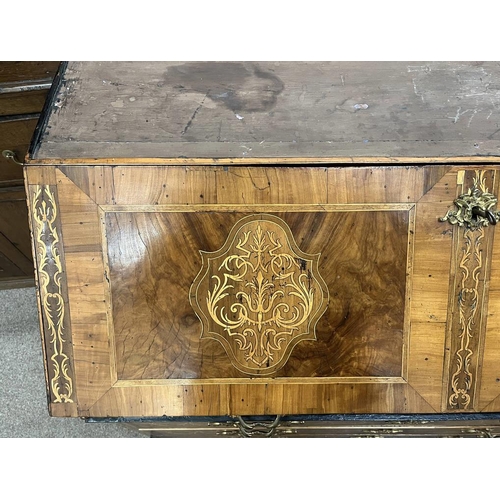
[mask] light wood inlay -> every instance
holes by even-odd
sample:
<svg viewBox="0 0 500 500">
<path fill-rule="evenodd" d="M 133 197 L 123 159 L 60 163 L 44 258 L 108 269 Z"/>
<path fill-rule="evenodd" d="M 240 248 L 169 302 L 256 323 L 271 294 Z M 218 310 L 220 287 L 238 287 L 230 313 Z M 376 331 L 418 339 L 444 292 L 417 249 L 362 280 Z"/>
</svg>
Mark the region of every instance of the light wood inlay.
<svg viewBox="0 0 500 500">
<path fill-rule="evenodd" d="M 200 251 L 202 258 L 202 268 L 191 286 L 189 298 L 192 306 L 202 323 L 202 338 L 212 338 L 222 344 L 235 367 L 245 373 L 255 375 L 272 374 L 285 364 L 294 346 L 304 340 L 316 340 L 315 329 L 316 323 L 328 306 L 329 290 L 318 272 L 318 264 L 321 254 L 307 255 L 299 249 L 289 228 L 283 220 L 273 215 L 260 214 L 244 217 L 232 228 L 224 245 L 220 250 L 213 252 Z"/>
<path fill-rule="evenodd" d="M 121 213 L 106 213 L 106 222 L 118 373 L 118 380 L 163 378 L 172 379 L 242 377 L 228 362 L 224 349 L 212 341 L 200 339 L 201 326 L 188 300 L 187 291 L 202 266 L 199 250 L 214 251 L 222 247 L 227 238 L 227 229 L 242 218 L 238 213 Z M 289 225 L 296 241 L 305 253 L 322 255 L 318 268 L 330 291 L 331 302 L 326 314 L 319 321 L 316 328 L 317 341 L 298 343 L 287 363 L 275 376 L 300 377 L 401 376 L 403 359 L 405 294 L 408 244 L 408 211 L 303 213 L 294 211 L 273 213 Z M 383 312 L 373 310 L 377 302 L 387 305 Z"/>
<path fill-rule="evenodd" d="M 498 64 L 493 62 L 77 62 L 63 64 L 31 148 L 25 172 L 33 240 L 50 413 L 55 416 L 126 417 L 323 414 L 449 414 L 457 421 L 469 413 L 500 411 L 500 244 L 498 237 L 500 182 L 500 148 L 498 138 Z M 28 271 L 26 242 L 0 233 L 0 268 L 20 276 Z M 18 192 L 3 188 L 0 204 L 22 203 Z M 3 226 L 16 235 L 16 220 L 3 217 Z M 21 171 L 13 161 L 6 172 Z"/>
<path fill-rule="evenodd" d="M 71 341 L 71 330 L 69 318 L 69 306 L 67 298 L 67 288 L 64 270 L 64 255 L 60 228 L 58 204 L 56 198 L 56 187 L 49 185 L 36 185 L 30 188 L 30 198 L 35 256 L 36 260 L 41 311 L 43 323 L 46 334 L 45 341 L 51 398 L 51 403 L 75 403 L 75 388 Z"/>
<path fill-rule="evenodd" d="M 180 184 L 174 190 L 178 203 L 150 204 L 158 198 L 156 181 L 135 196 L 131 179 L 119 181 L 95 183 L 96 175 L 110 176 L 106 166 L 90 175 L 80 175 L 75 167 L 66 167 L 62 170 L 34 172 L 34 179 L 50 179 L 57 181 L 59 210 L 62 227 L 73 332 L 75 380 L 82 380 L 78 405 L 62 412 L 52 405 L 51 414 L 110 415 L 213 414 L 223 411 L 254 412 L 298 411 L 297 403 L 285 404 L 286 398 L 302 398 L 310 412 L 366 410 L 428 412 L 440 410 L 448 313 L 448 271 L 451 263 L 453 226 L 438 221 L 453 206 L 457 181 L 474 173 L 465 167 L 462 174 L 443 167 L 444 176 L 425 168 L 394 172 L 407 182 L 404 197 L 385 196 L 386 189 L 375 196 L 368 189 L 330 191 L 335 203 L 317 203 L 324 198 L 321 189 L 312 191 L 311 203 L 279 203 L 278 189 L 268 203 L 254 203 L 263 197 L 258 194 L 247 197 L 251 204 L 198 203 Z M 330 298 L 328 308 L 316 325 L 316 339 L 297 343 L 285 364 L 275 372 L 252 379 L 232 365 L 223 346 L 212 340 L 200 338 L 201 326 L 189 302 L 188 290 L 202 266 L 200 251 L 215 252 L 223 247 L 232 226 L 246 217 L 266 213 L 284 220 L 301 251 L 311 255 L 321 254 L 317 269 L 325 281 Z M 125 408 L 134 395 L 145 398 L 160 398 L 157 407 L 148 403 Z M 157 181 L 191 173 L 183 169 L 168 172 L 164 166 L 156 175 Z M 495 381 L 481 398 L 490 408 L 495 395 Z M 93 199 L 116 202 L 116 193 L 131 204 L 97 203 Z M 485 361 L 489 377 L 494 375 L 493 361 Z M 300 185 L 301 170 L 289 169 L 287 175 L 295 175 Z M 317 169 L 318 179 L 325 175 L 334 170 Z M 220 187 L 216 179 L 213 191 L 215 200 Z M 258 181 L 245 189 L 259 191 Z M 382 172 L 389 180 L 393 168 Z M 169 399 L 173 397 L 183 399 L 180 405 Z M 488 332 L 495 328 L 491 318 Z M 346 179 L 350 168 L 341 172 Z M 346 398 L 333 402 L 331 398 Z"/>
<path fill-rule="evenodd" d="M 454 251 L 452 263 L 453 289 L 450 295 L 447 346 L 449 354 L 447 361 L 447 384 L 446 401 L 442 402 L 448 411 L 459 410 L 471 411 L 477 409 L 477 390 L 480 384 L 482 355 L 483 351 L 488 299 L 488 290 L 485 284 L 489 282 L 490 264 L 494 232 L 489 230 L 495 228 L 479 227 L 454 228 Z M 491 191 L 495 184 L 494 171 L 466 171 L 463 180 L 463 184 L 459 185 L 462 194 L 474 186 L 484 192 Z"/>
</svg>

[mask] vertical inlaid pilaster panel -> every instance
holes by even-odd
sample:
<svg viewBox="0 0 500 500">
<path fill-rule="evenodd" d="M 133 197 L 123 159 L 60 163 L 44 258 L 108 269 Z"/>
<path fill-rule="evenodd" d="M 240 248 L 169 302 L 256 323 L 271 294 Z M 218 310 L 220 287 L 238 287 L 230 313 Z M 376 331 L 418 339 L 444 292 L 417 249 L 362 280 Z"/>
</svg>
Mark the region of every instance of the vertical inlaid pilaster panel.
<svg viewBox="0 0 500 500">
<path fill-rule="evenodd" d="M 463 221 L 463 217 L 468 218 L 467 209 L 461 202 L 472 205 L 476 203 L 472 198 L 479 198 L 480 193 L 491 193 L 494 185 L 495 171 L 465 170 L 458 175 L 460 189 L 456 213 L 447 214 L 447 219 L 454 224 L 454 249 L 451 267 L 451 283 L 447 332 L 447 346 L 445 358 L 445 376 L 447 377 L 443 402 L 443 411 L 476 411 L 480 380 L 480 371 L 487 313 L 489 272 L 494 232 L 494 228 L 479 223 L 476 216 L 472 217 L 471 222 Z"/>
<path fill-rule="evenodd" d="M 39 298 L 46 357 L 46 366 L 50 403 L 55 404 L 71 404 L 76 402 L 74 371 L 72 363 L 72 342 L 63 248 L 57 197 L 56 185 L 40 184 L 29 186 L 29 200 L 31 212 L 34 252 L 37 272 Z M 54 415 L 62 413 L 55 410 Z"/>
</svg>

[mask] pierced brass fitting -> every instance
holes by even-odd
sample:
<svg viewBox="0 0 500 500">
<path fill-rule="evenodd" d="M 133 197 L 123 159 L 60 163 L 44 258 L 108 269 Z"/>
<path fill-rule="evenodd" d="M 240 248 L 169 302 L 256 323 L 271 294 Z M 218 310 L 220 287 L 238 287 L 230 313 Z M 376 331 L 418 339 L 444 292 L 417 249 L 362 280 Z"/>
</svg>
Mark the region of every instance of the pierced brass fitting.
<svg viewBox="0 0 500 500">
<path fill-rule="evenodd" d="M 449 210 L 444 217 L 438 219 L 443 222 L 447 221 L 454 225 L 463 226 L 473 230 L 490 225 L 496 225 L 500 220 L 500 212 L 496 212 L 492 211 L 492 207 L 498 202 L 497 198 L 492 193 L 481 191 L 476 185 L 469 189 L 468 192 L 461 195 L 453 202 L 457 208 L 455 211 Z"/>
</svg>

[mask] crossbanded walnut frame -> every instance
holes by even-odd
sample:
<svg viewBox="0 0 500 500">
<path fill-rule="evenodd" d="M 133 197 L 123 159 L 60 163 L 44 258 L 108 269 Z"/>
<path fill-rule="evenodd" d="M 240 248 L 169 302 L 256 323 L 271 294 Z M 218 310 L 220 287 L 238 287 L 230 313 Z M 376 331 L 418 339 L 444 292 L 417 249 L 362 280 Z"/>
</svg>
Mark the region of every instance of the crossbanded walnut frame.
<svg viewBox="0 0 500 500">
<path fill-rule="evenodd" d="M 471 341 L 466 347 L 474 352 L 467 366 L 472 382 L 461 388 L 456 382 L 456 363 L 452 358 L 462 350 L 455 320 L 446 313 L 461 279 L 459 272 L 467 262 L 456 258 L 470 246 L 480 246 L 485 263 L 494 254 L 494 274 L 498 254 L 490 231 L 479 242 L 462 242 L 460 228 L 448 227 L 437 220 L 452 207 L 454 198 L 473 181 L 474 168 L 422 167 L 372 170 L 378 184 L 382 177 L 401 180 L 398 192 L 366 191 L 358 181 L 369 170 L 323 167 L 286 168 L 286 176 L 293 179 L 291 193 L 259 187 L 264 178 L 271 179 L 272 186 L 285 186 L 284 167 L 230 167 L 231 172 L 222 167 L 149 167 L 151 182 L 142 194 L 132 190 L 137 170 L 131 167 L 28 167 L 26 179 L 31 194 L 32 226 L 35 232 L 40 223 L 36 218 L 36 193 L 41 189 L 53 193 L 61 216 L 56 222 L 70 307 L 65 316 L 65 346 L 73 364 L 67 373 L 76 389 L 71 401 L 61 402 L 54 396 L 50 404 L 52 414 L 99 417 L 116 416 L 265 414 L 323 413 L 353 412 L 406 413 L 426 413 L 446 411 L 495 411 L 498 391 L 490 381 L 496 344 L 495 322 L 486 321 L 488 299 L 496 300 L 497 289 L 483 287 L 482 283 L 491 282 L 489 266 L 482 267 L 477 293 L 482 303 Z M 243 213 L 404 212 L 408 213 L 404 329 L 403 353 L 400 377 L 352 377 L 269 379 L 228 378 L 204 379 L 119 379 L 117 370 L 106 224 L 106 214 L 149 213 Z M 47 322 L 52 313 L 41 307 L 45 336 L 46 360 L 55 345 L 47 334 Z M 499 184 L 495 168 L 488 168 L 486 180 L 492 191 Z M 447 276 L 452 271 L 447 282 L 428 275 L 429 264 Z M 464 390 L 469 397 L 468 402 L 453 403 L 452 396 Z M 52 388 L 56 375 L 47 364 L 48 380 Z M 304 183 L 312 188 L 312 196 L 299 193 Z M 484 342 L 494 347 L 484 360 Z M 41 288 L 40 299 L 45 304 L 48 292 Z M 435 300 L 427 296 L 429 289 L 437 293 Z M 431 309 L 439 314 L 433 318 L 425 315 Z M 43 265 L 38 257 L 38 280 Z M 482 387 L 481 377 L 486 374 L 488 382 Z M 148 175 L 142 166 L 140 176 Z"/>
</svg>

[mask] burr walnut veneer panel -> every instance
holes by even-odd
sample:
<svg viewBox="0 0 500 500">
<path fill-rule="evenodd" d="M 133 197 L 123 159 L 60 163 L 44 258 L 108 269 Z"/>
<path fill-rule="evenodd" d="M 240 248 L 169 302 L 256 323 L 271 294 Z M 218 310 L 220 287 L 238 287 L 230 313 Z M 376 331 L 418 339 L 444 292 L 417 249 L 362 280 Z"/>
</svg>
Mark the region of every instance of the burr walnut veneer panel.
<svg viewBox="0 0 500 500">
<path fill-rule="evenodd" d="M 228 229 L 250 214 L 238 212 L 206 212 L 118 213 L 108 212 L 105 217 L 109 262 L 115 344 L 117 356 L 117 376 L 119 380 L 242 378 L 246 374 L 233 366 L 222 344 L 214 339 L 200 338 L 200 322 L 190 302 L 189 290 L 202 266 L 200 251 L 214 252 L 223 246 L 228 236 Z M 282 368 L 270 371 L 274 377 L 402 377 L 402 371 L 409 211 L 276 212 L 267 210 L 288 225 L 301 250 L 307 254 L 319 254 L 318 272 L 325 282 L 329 296 L 328 306 L 316 324 L 316 339 L 304 340 L 297 345 Z M 228 286 L 227 311 L 234 302 L 246 308 L 245 295 L 235 296 L 233 281 Z M 207 277 L 208 292 L 216 289 L 217 281 L 211 276 L 225 276 L 215 265 L 211 268 Z M 192 292 L 193 299 L 206 300 L 207 292 L 200 287 Z M 269 287 L 269 297 L 280 288 L 278 278 Z M 256 358 L 253 365 L 259 375 L 271 361 L 261 366 Z M 304 259 L 303 272 L 308 275 L 308 265 Z M 271 354 L 277 356 L 282 347 Z M 307 282 L 308 290 L 315 287 Z M 268 294 L 264 291 L 266 306 Z M 321 290 L 316 287 L 316 296 Z"/>
<path fill-rule="evenodd" d="M 149 167 L 62 166 L 26 168 L 51 414 L 100 417 L 113 416 L 309 414 L 328 413 L 421 413 L 496 410 L 500 389 L 496 356 L 500 343 L 498 324 L 500 259 L 493 225 L 473 232 L 440 220 L 453 206 L 454 199 L 474 186 L 497 193 L 499 176 L 495 167 L 408 166 L 404 167 Z"/>
</svg>

